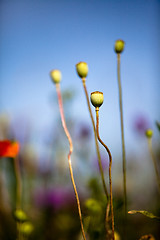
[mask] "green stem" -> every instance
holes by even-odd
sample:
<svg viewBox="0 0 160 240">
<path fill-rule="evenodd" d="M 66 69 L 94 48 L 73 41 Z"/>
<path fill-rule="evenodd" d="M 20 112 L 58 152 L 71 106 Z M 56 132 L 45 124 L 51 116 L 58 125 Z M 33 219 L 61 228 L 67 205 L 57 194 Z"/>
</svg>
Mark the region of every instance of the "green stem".
<svg viewBox="0 0 160 240">
<path fill-rule="evenodd" d="M 153 163 L 155 171 L 157 182 L 159 192 L 160 194 L 160 178 L 158 170 L 158 168 L 155 156 L 153 152 L 152 145 L 152 138 L 147 138 L 148 140 L 148 146 L 149 150 Z"/>
<path fill-rule="evenodd" d="M 15 176 L 16 178 L 16 209 L 21 209 L 21 202 L 22 188 L 21 179 L 20 170 L 19 163 L 18 159 L 19 161 L 18 157 L 16 157 L 13 159 L 14 161 Z M 18 240 L 22 240 L 21 232 L 20 231 L 20 225 L 22 224 L 17 222 L 17 228 L 18 236 Z"/>
<path fill-rule="evenodd" d="M 91 110 L 90 103 L 87 90 L 86 85 L 85 81 L 86 82 L 85 78 L 82 78 L 82 81 L 85 94 L 87 102 L 89 112 L 93 128 L 95 141 L 96 149 L 98 160 L 99 167 L 100 171 L 101 177 L 102 182 L 105 194 L 106 194 L 107 199 L 108 201 L 108 193 L 104 177 L 103 169 L 101 159 L 99 147 L 97 139 L 97 136 L 96 129 L 94 121 L 92 112 Z"/>
<path fill-rule="evenodd" d="M 122 97 L 122 89 L 121 85 L 120 70 L 120 54 L 117 54 L 117 67 L 118 81 L 119 97 L 120 116 L 121 126 L 121 133 L 122 147 L 122 151 L 123 167 L 123 181 L 124 197 L 124 206 L 125 220 L 127 216 L 127 198 L 126 181 L 126 159 L 125 148 L 124 133 L 124 129 L 123 114 Z"/>
<path fill-rule="evenodd" d="M 96 111 L 96 129 L 97 135 L 99 142 L 103 145 L 107 152 L 109 156 L 109 177 L 110 193 L 110 202 L 111 214 L 112 230 L 112 240 L 114 240 L 114 219 L 113 204 L 112 188 L 112 180 L 111 173 L 112 161 L 112 157 L 111 153 L 109 149 L 104 143 L 101 139 L 99 135 L 99 109 L 97 106 Z"/>
<path fill-rule="evenodd" d="M 74 179 L 72 166 L 71 159 L 71 155 L 73 150 L 73 146 L 71 137 L 66 125 L 66 123 L 64 115 L 62 99 L 60 88 L 60 84 L 56 84 L 56 88 L 58 99 L 60 113 L 61 117 L 62 125 L 64 129 L 66 135 L 68 139 L 70 148 L 68 156 L 68 160 L 70 173 L 71 179 L 73 186 L 77 202 L 78 210 L 80 221 L 82 233 L 84 240 L 86 240 L 86 238 L 83 225 L 82 219 L 82 215 L 81 211 L 80 202 L 76 186 Z"/>
<path fill-rule="evenodd" d="M 21 178 L 20 171 L 19 162 L 17 157 L 15 157 L 14 160 L 15 178 L 16 176 L 16 209 L 21 209 L 21 201 L 22 189 Z"/>
</svg>

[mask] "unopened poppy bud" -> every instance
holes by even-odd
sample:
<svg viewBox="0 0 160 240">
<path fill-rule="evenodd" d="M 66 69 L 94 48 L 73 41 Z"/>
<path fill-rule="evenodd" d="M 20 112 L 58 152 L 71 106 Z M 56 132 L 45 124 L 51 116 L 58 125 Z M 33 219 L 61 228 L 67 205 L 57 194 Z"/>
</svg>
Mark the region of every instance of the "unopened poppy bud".
<svg viewBox="0 0 160 240">
<path fill-rule="evenodd" d="M 14 216 L 15 220 L 21 222 L 23 222 L 27 220 L 27 216 L 25 212 L 23 210 L 19 209 L 17 209 L 16 211 L 15 209 Z"/>
<path fill-rule="evenodd" d="M 153 133 L 152 129 L 147 129 L 145 133 L 147 138 L 152 138 Z"/>
<path fill-rule="evenodd" d="M 96 92 L 92 92 L 90 97 L 92 105 L 95 107 L 99 107 L 103 104 L 104 96 L 103 98 L 103 93 L 98 91 L 94 91 Z"/>
<path fill-rule="evenodd" d="M 119 41 L 118 39 L 115 43 L 115 47 L 114 45 L 115 49 L 114 47 L 116 54 L 117 52 L 117 54 L 122 52 L 124 48 L 125 42 L 124 41 L 119 39 Z"/>
<path fill-rule="evenodd" d="M 88 66 L 86 62 L 80 62 L 77 64 L 76 65 L 77 75 L 78 73 L 79 77 L 84 78 L 86 78 L 88 74 Z"/>
<path fill-rule="evenodd" d="M 59 83 L 61 81 L 62 75 L 61 77 L 61 72 L 58 70 L 52 70 L 50 73 L 51 78 L 55 84 Z"/>
</svg>

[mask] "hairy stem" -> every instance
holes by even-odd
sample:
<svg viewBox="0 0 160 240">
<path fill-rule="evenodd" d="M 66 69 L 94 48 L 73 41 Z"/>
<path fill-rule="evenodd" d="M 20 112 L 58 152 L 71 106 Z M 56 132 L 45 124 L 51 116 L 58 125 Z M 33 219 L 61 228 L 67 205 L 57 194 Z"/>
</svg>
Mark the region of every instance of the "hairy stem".
<svg viewBox="0 0 160 240">
<path fill-rule="evenodd" d="M 96 127 L 97 135 L 99 142 L 103 145 L 107 152 L 109 156 L 109 177 L 110 193 L 110 202 L 111 214 L 112 230 L 112 240 L 114 240 L 114 219 L 113 204 L 112 188 L 112 180 L 111 173 L 112 161 L 112 157 L 111 153 L 109 149 L 104 143 L 101 139 L 99 135 L 99 109 L 97 106 L 96 111 Z"/>
<path fill-rule="evenodd" d="M 157 182 L 159 192 L 160 194 L 160 178 L 158 170 L 158 168 L 156 160 L 152 147 L 152 139 L 150 138 L 148 138 L 148 146 L 149 150 L 153 163 L 155 171 Z"/>
<path fill-rule="evenodd" d="M 126 181 L 126 160 L 125 147 L 124 134 L 124 130 L 123 113 L 122 96 L 121 77 L 120 79 L 120 54 L 117 54 L 117 69 L 118 81 L 119 97 L 120 116 L 121 126 L 121 133 L 122 147 L 122 151 L 123 167 L 123 181 L 124 197 L 124 206 L 125 220 L 127 216 L 127 198 Z"/>
<path fill-rule="evenodd" d="M 74 179 L 72 166 L 71 159 L 71 155 L 73 150 L 73 146 L 71 137 L 67 128 L 64 115 L 62 99 L 60 88 L 60 85 L 58 84 L 56 84 L 56 88 L 58 99 L 60 113 L 61 117 L 62 125 L 64 129 L 66 135 L 68 139 L 70 148 L 68 156 L 68 160 L 70 173 L 71 179 L 73 186 L 77 202 L 78 210 L 80 221 L 82 233 L 84 240 L 86 240 L 86 238 L 85 234 L 82 220 L 82 216 L 80 204 L 79 198 L 76 186 Z"/>
<path fill-rule="evenodd" d="M 100 171 L 101 177 L 102 182 L 105 194 L 106 194 L 107 199 L 108 201 L 108 193 L 104 177 L 103 169 L 101 159 L 99 147 L 97 139 L 97 136 L 96 129 L 94 121 L 93 116 L 90 105 L 90 103 L 87 90 L 85 80 L 86 82 L 85 78 L 82 79 L 83 85 L 83 86 L 85 93 L 86 98 L 89 112 L 93 128 L 95 141 L 96 146 L 96 150 L 97 154 L 99 167 Z"/>
</svg>

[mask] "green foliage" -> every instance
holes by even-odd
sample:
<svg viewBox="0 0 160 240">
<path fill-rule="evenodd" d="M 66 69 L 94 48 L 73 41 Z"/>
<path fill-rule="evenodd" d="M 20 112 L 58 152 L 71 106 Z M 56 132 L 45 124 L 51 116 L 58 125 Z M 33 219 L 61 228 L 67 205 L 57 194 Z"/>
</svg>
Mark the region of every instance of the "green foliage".
<svg viewBox="0 0 160 240">
<path fill-rule="evenodd" d="M 90 198 L 86 200 L 85 205 L 85 206 L 88 210 L 90 214 L 101 214 L 102 212 L 102 208 L 100 202 L 99 202 L 96 200 L 92 198 Z"/>
<path fill-rule="evenodd" d="M 130 214 L 134 214 L 138 213 L 142 214 L 147 217 L 152 218 L 154 218 L 160 220 L 160 217 L 158 217 L 147 211 L 143 210 L 131 210 L 127 212 Z"/>
</svg>

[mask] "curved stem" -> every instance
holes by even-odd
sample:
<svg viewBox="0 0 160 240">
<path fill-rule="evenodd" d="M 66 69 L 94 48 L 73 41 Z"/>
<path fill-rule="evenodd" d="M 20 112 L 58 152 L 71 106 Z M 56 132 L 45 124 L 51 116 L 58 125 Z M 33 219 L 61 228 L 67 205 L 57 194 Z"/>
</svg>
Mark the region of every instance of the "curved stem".
<svg viewBox="0 0 160 240">
<path fill-rule="evenodd" d="M 123 114 L 122 97 L 122 91 L 120 75 L 120 54 L 117 54 L 117 69 L 118 81 L 119 97 L 120 116 L 121 124 L 121 133 L 122 147 L 122 151 L 123 167 L 123 181 L 124 197 L 124 205 L 125 219 L 127 215 L 127 198 L 126 181 L 126 159 L 125 148 L 124 133 L 124 129 Z"/>
<path fill-rule="evenodd" d="M 152 139 L 150 138 L 148 138 L 148 146 L 149 150 L 153 163 L 155 171 L 157 182 L 159 192 L 160 194 L 160 178 L 159 174 L 156 160 L 155 156 L 153 152 L 152 145 Z"/>
<path fill-rule="evenodd" d="M 73 186 L 77 202 L 78 210 L 80 221 L 82 233 L 84 240 L 86 240 L 83 224 L 82 220 L 82 216 L 80 204 L 78 193 L 76 187 L 76 185 L 74 179 L 72 166 L 71 159 L 71 155 L 73 150 L 73 146 L 71 137 L 67 128 L 64 115 L 62 99 L 60 88 L 60 85 L 58 84 L 56 84 L 56 88 L 58 99 L 60 113 L 61 117 L 62 125 L 64 129 L 66 135 L 68 139 L 70 148 L 68 156 L 68 160 L 70 173 L 71 179 Z"/>
<path fill-rule="evenodd" d="M 105 194 L 106 194 L 107 199 L 108 201 L 108 193 L 104 177 L 103 169 L 101 159 L 99 147 L 97 139 L 97 136 L 96 129 L 94 121 L 93 116 L 90 105 L 90 103 L 87 90 L 85 81 L 86 81 L 84 77 L 82 80 L 83 86 L 85 93 L 86 98 L 89 112 L 93 128 L 95 141 L 96 146 L 96 150 L 97 154 L 99 167 L 100 171 L 101 177 L 102 182 Z"/>
<path fill-rule="evenodd" d="M 85 94 L 87 102 L 89 112 L 93 128 L 94 133 L 94 137 L 95 141 L 96 149 L 98 159 L 98 163 L 101 177 L 102 182 L 104 191 L 107 199 L 107 203 L 106 212 L 105 221 L 106 235 L 108 235 L 109 227 L 108 228 L 109 216 L 109 208 L 110 204 L 108 200 L 109 196 L 108 195 L 107 187 L 105 182 L 103 170 L 101 159 L 99 147 L 97 137 L 96 129 L 94 120 L 90 105 L 90 103 L 87 90 L 86 85 L 86 79 L 84 78 L 82 78 L 82 81 Z"/>
<path fill-rule="evenodd" d="M 99 135 L 99 108 L 96 108 L 96 126 L 97 136 L 99 141 L 105 148 L 109 156 L 109 177 L 110 193 L 110 201 L 111 213 L 112 229 L 112 239 L 114 240 L 114 219 L 113 204 L 112 188 L 112 180 L 111 173 L 112 161 L 112 157 L 111 153 L 109 149 L 104 143 L 101 139 Z"/>
</svg>

